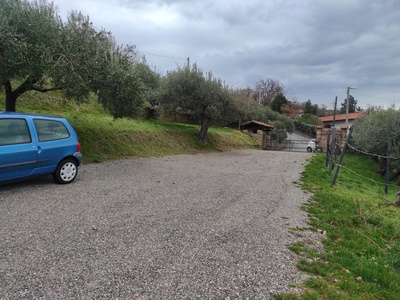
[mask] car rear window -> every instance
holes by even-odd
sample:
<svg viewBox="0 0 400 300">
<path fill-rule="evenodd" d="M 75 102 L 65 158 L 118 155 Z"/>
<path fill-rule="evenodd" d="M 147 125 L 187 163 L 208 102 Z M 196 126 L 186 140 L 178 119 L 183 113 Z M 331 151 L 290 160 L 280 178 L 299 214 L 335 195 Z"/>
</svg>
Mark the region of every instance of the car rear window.
<svg viewBox="0 0 400 300">
<path fill-rule="evenodd" d="M 10 145 L 27 143 L 31 143 L 31 137 L 26 120 L 17 118 L 2 118 L 0 121 L 0 146 L 6 145 Z"/>
<path fill-rule="evenodd" d="M 54 120 L 38 119 L 34 119 L 34 123 L 38 134 L 38 138 L 40 142 L 50 141 L 57 140 L 65 139 L 70 137 L 70 133 L 66 127 L 62 122 Z"/>
</svg>

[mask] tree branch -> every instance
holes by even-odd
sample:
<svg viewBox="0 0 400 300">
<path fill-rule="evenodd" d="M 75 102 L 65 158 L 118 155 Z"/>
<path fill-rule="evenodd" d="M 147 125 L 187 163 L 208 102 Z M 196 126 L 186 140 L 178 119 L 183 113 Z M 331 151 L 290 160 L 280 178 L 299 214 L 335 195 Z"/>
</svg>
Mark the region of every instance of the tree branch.
<svg viewBox="0 0 400 300">
<path fill-rule="evenodd" d="M 28 76 L 24 82 L 12 92 L 14 100 L 15 99 L 16 99 L 21 95 L 30 90 L 32 90 L 33 86 L 38 80 L 37 78 L 33 78 L 30 76 Z"/>
</svg>

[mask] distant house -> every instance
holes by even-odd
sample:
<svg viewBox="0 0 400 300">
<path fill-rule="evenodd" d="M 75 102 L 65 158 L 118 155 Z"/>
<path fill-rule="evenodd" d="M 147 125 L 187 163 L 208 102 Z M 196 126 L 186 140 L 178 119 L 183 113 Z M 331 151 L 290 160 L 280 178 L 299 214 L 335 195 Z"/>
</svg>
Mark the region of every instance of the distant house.
<svg viewBox="0 0 400 300">
<path fill-rule="evenodd" d="M 304 115 L 304 110 L 302 109 L 298 109 L 296 110 L 297 118 L 301 118 L 302 115 Z"/>
<path fill-rule="evenodd" d="M 347 126 L 346 125 L 346 114 L 339 114 L 335 116 L 335 127 Z M 348 113 L 348 126 L 351 126 L 355 120 L 362 116 L 366 115 L 365 114 L 364 112 L 356 112 L 352 113 Z M 323 123 L 324 127 L 332 127 L 333 125 L 334 116 L 333 115 L 331 116 L 320 117 L 319 120 Z"/>
</svg>

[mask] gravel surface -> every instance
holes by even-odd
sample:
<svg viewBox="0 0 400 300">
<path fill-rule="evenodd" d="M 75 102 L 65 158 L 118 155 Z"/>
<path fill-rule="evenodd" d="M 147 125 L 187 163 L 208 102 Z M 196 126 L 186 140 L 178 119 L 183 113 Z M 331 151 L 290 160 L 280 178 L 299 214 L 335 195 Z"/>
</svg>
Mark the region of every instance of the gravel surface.
<svg viewBox="0 0 400 300">
<path fill-rule="evenodd" d="M 75 182 L 69 185 L 55 185 L 50 177 L 0 187 L 0 299 L 271 299 L 271 293 L 288 291 L 290 286 L 305 278 L 295 267 L 298 257 L 287 249 L 287 245 L 305 237 L 288 229 L 306 226 L 307 215 L 298 208 L 310 198 L 294 182 L 298 180 L 307 160 L 312 154 L 305 153 L 261 151 L 254 150 L 114 161 L 98 164 L 83 165 Z"/>
</svg>

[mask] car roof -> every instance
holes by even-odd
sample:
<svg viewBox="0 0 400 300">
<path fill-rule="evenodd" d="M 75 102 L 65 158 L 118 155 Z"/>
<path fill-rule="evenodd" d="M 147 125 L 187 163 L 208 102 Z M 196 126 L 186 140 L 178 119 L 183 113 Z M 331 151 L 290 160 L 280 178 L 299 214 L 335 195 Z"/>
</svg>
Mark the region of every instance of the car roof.
<svg viewBox="0 0 400 300">
<path fill-rule="evenodd" d="M 65 119 L 64 117 L 51 115 L 37 114 L 27 113 L 17 112 L 13 112 L 3 111 L 5 112 L 0 112 L 0 118 L 3 117 L 33 117 L 50 118 Z"/>
</svg>

